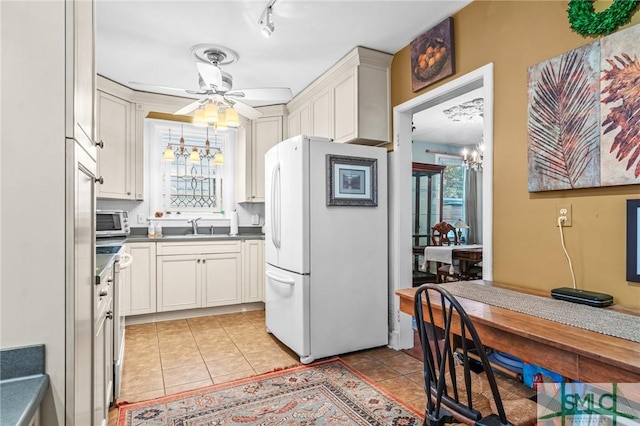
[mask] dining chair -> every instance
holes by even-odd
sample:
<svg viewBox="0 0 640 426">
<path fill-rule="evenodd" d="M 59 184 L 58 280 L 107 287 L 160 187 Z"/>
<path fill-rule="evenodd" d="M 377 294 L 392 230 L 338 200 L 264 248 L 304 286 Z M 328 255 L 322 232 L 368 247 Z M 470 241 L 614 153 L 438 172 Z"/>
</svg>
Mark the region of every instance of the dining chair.
<svg viewBox="0 0 640 426">
<path fill-rule="evenodd" d="M 453 231 L 453 241 L 455 245 L 458 245 L 458 238 L 454 227 L 450 224 L 446 222 L 442 221 L 437 223 L 431 228 L 432 232 L 431 233 L 432 244 L 436 246 L 451 245 L 451 240 L 449 236 L 450 232 Z"/>
<path fill-rule="evenodd" d="M 486 351 L 470 318 L 460 304 L 444 287 L 433 284 L 424 284 L 416 289 L 414 309 L 423 356 L 424 389 L 427 397 L 423 425 L 436 426 L 453 423 L 462 423 L 481 426 L 504 425 L 532 425 L 536 423 L 537 413 L 536 403 L 529 398 L 536 394 L 533 390 L 512 379 L 493 371 L 487 358 Z M 478 374 L 477 358 L 482 368 Z"/>
<path fill-rule="evenodd" d="M 482 268 L 472 265 L 468 269 L 463 275 L 459 265 L 443 264 L 440 262 L 436 262 L 436 283 L 440 283 L 442 281 L 447 281 L 448 278 L 455 281 L 462 279 L 480 279 L 482 276 Z M 458 245 L 458 237 L 452 224 L 443 221 L 435 224 L 432 228 L 431 237 L 432 245 L 437 246 L 452 245 L 450 244 Z M 451 232 L 453 236 L 453 242 L 450 236 Z"/>
</svg>

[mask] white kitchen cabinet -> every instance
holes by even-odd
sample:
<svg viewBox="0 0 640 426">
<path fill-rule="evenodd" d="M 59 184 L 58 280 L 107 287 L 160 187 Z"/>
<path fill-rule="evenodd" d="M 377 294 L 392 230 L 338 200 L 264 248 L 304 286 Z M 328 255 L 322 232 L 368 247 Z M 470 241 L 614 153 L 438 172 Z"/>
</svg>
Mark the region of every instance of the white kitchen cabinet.
<svg viewBox="0 0 640 426">
<path fill-rule="evenodd" d="M 201 280 L 203 296 L 202 307 L 210 307 L 237 304 L 242 302 L 242 259 L 240 253 L 220 253 L 218 254 L 210 254 L 202 256 L 201 273 L 202 271 Z"/>
<path fill-rule="evenodd" d="M 201 267 L 201 260 L 199 255 L 182 255 L 158 256 L 157 261 L 157 312 L 176 310 L 192 309 L 201 307 Z"/>
<path fill-rule="evenodd" d="M 245 240 L 243 243 L 242 256 L 243 254 L 243 287 L 242 302 L 246 303 L 255 302 L 264 302 L 264 284 L 265 274 L 264 251 L 264 240 Z"/>
<path fill-rule="evenodd" d="M 297 106 L 295 110 L 290 110 L 288 117 L 288 137 L 291 137 L 299 135 L 312 135 L 311 126 L 311 105 L 309 101 L 307 101 Z"/>
<path fill-rule="evenodd" d="M 264 202 L 265 191 L 264 170 L 264 155 L 267 151 L 285 138 L 283 128 L 285 109 L 284 105 L 257 108 L 263 112 L 263 116 L 252 121 L 250 134 L 248 127 L 239 131 L 236 171 L 236 202 Z"/>
<path fill-rule="evenodd" d="M 113 266 L 108 273 L 107 282 L 95 288 L 97 297 L 99 291 L 103 296 L 97 298 L 97 307 L 94 319 L 93 387 L 93 425 L 104 426 L 108 425 L 108 413 L 113 393 L 113 275 Z"/>
<path fill-rule="evenodd" d="M 311 136 L 317 136 L 321 137 L 332 138 L 333 133 L 332 124 L 330 120 L 332 115 L 331 106 L 332 106 L 329 87 L 323 87 L 311 96 L 310 103 L 310 108 L 311 120 L 310 124 L 311 128 Z"/>
<path fill-rule="evenodd" d="M 302 135 L 303 109 L 308 103 L 310 122 L 310 135 L 327 137 L 342 143 L 346 142 L 373 145 L 389 143 L 391 135 L 390 67 L 392 55 L 360 47 L 357 47 L 316 80 L 286 105 L 294 118 L 289 124 L 289 128 L 294 131 L 299 129 Z"/>
<path fill-rule="evenodd" d="M 216 242 L 196 242 L 158 243 L 157 255 L 157 276 L 158 298 L 157 311 L 167 311 L 236 304 L 242 302 L 242 271 L 241 242 L 237 240 L 227 240 Z"/>
<path fill-rule="evenodd" d="M 120 287 L 125 289 L 125 315 L 129 316 L 134 315 L 156 313 L 156 242 L 132 242 L 127 244 L 126 252 L 132 255 L 133 261 L 130 266 L 123 271 L 125 287 Z"/>
<path fill-rule="evenodd" d="M 69 36 L 73 43 L 72 56 L 73 63 L 68 66 L 73 70 L 72 91 L 72 104 L 73 111 L 67 113 L 67 136 L 76 139 L 92 158 L 96 159 L 96 150 L 94 130 L 94 96 L 96 83 L 94 60 L 94 1 L 76 0 L 68 3 L 67 13 L 73 16 L 68 22 L 72 22 L 71 29 Z"/>
<path fill-rule="evenodd" d="M 104 180 L 98 189 L 97 197 L 102 198 L 125 199 L 135 199 L 135 147 L 133 142 L 135 128 L 132 124 L 135 117 L 135 110 L 132 110 L 132 104 L 128 101 L 101 91 L 97 91 L 97 138 L 102 148 L 98 152 L 98 173 Z"/>
</svg>

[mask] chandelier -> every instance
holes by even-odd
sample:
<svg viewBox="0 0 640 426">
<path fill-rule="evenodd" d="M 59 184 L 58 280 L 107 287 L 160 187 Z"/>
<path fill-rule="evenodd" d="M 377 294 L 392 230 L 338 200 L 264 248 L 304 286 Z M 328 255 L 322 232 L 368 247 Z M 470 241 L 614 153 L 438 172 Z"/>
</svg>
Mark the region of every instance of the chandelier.
<svg viewBox="0 0 640 426">
<path fill-rule="evenodd" d="M 467 170 L 471 169 L 474 170 L 481 171 L 483 166 L 483 158 L 485 147 L 484 142 L 480 142 L 471 152 L 466 148 L 462 150 L 463 161 L 465 166 Z"/>
<path fill-rule="evenodd" d="M 200 127 L 208 126 L 212 126 L 216 129 L 221 130 L 225 130 L 229 128 L 238 128 L 240 125 L 238 113 L 236 109 L 232 105 L 230 106 L 219 104 L 210 99 L 206 103 L 194 111 L 193 124 Z"/>
<path fill-rule="evenodd" d="M 178 146 L 174 147 L 171 142 L 171 131 L 169 128 L 169 142 L 163 153 L 163 160 L 172 161 L 176 159 L 176 157 L 183 157 L 192 163 L 200 163 L 202 159 L 209 160 L 213 159 L 214 164 L 220 165 L 224 164 L 224 157 L 221 148 L 215 146 L 211 146 L 209 139 L 209 128 L 207 125 L 207 131 L 204 149 L 199 149 L 196 147 L 185 144 L 183 133 L 183 127 L 181 130 L 181 135 Z"/>
</svg>

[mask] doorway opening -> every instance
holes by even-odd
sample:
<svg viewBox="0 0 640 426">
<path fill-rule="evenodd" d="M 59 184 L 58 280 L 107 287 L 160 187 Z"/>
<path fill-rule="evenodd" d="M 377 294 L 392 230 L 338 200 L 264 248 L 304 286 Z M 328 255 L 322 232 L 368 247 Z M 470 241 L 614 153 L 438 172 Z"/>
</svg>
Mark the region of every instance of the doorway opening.
<svg viewBox="0 0 640 426">
<path fill-rule="evenodd" d="M 394 294 L 395 290 L 410 287 L 412 282 L 413 257 L 412 240 L 411 200 L 412 162 L 412 119 L 414 114 L 473 90 L 480 89 L 484 100 L 484 116 L 482 132 L 484 145 L 484 153 L 482 187 L 482 230 L 483 252 L 483 279 L 491 281 L 493 273 L 492 269 L 493 189 L 492 181 L 493 167 L 493 64 L 490 63 L 433 90 L 394 107 L 394 150 L 389 154 L 390 172 L 390 210 L 389 214 L 390 252 L 390 319 L 391 327 L 389 345 L 395 349 L 407 349 L 413 347 L 412 320 L 410 316 L 400 313 L 398 297 Z"/>
</svg>

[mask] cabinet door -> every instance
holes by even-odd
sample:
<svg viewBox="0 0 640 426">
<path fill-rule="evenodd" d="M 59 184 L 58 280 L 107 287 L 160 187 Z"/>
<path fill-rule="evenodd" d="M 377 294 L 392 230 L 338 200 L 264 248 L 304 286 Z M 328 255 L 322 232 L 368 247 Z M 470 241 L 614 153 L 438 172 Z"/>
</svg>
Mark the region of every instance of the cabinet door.
<svg viewBox="0 0 640 426">
<path fill-rule="evenodd" d="M 133 177 L 131 172 L 133 168 L 132 162 L 133 158 L 131 147 L 131 104 L 127 101 L 100 91 L 98 91 L 97 108 L 97 138 L 105 145 L 98 151 L 98 174 L 105 180 L 99 188 L 97 196 L 101 198 L 134 199 L 132 185 Z"/>
<path fill-rule="evenodd" d="M 264 251 L 264 240 L 245 240 L 243 244 L 243 302 L 247 303 L 264 301 L 264 278 L 265 274 Z"/>
<path fill-rule="evenodd" d="M 124 271 L 126 287 L 120 287 L 125 289 L 125 315 L 135 315 L 152 313 L 156 312 L 156 243 L 130 243 L 128 246 L 128 252 L 133 256 L 133 261 L 129 267 Z"/>
<path fill-rule="evenodd" d="M 95 82 L 94 51 L 94 1 L 77 0 L 69 3 L 73 8 L 73 87 L 73 132 L 70 136 L 75 138 L 89 154 L 92 158 L 96 160 L 96 151 L 94 129 L 94 104 Z"/>
<path fill-rule="evenodd" d="M 319 92 L 312 96 L 310 103 L 311 123 L 312 135 L 330 138 L 332 137 L 331 120 L 331 110 L 330 93 L 329 86 L 320 90 Z"/>
<path fill-rule="evenodd" d="M 295 136 L 301 134 L 300 127 L 300 111 L 299 109 L 289 113 L 288 118 L 288 135 Z"/>
<path fill-rule="evenodd" d="M 201 261 L 200 257 L 193 255 L 173 255 L 169 256 L 157 256 L 157 312 L 197 308 L 201 307 L 200 271 Z"/>
<path fill-rule="evenodd" d="M 202 256 L 202 279 L 204 307 L 236 304 L 242 302 L 241 291 L 242 274 L 241 265 L 241 253 L 225 253 L 223 254 L 211 254 Z"/>
<path fill-rule="evenodd" d="M 332 83 L 332 87 L 334 134 L 334 140 L 337 142 L 346 142 L 357 137 L 358 133 L 357 122 L 357 81 L 355 69 L 351 69 L 340 76 Z"/>
<path fill-rule="evenodd" d="M 271 117 L 264 117 L 254 120 L 253 125 L 252 146 L 251 159 L 252 163 L 251 174 L 251 187 L 252 189 L 251 202 L 264 202 L 265 193 L 264 184 L 264 177 L 265 169 L 264 156 L 267 151 L 282 140 L 283 130 L 283 120 L 282 116 L 273 116 Z"/>
<path fill-rule="evenodd" d="M 109 354 L 112 348 L 111 343 L 114 335 L 109 333 L 113 331 L 113 322 L 108 318 L 107 313 L 111 311 L 112 305 L 112 301 L 110 298 L 105 309 L 99 312 L 95 321 L 93 341 L 93 424 L 96 426 L 107 426 L 109 418 L 109 404 L 110 400 L 109 387 L 112 382 L 113 370 L 111 366 L 111 377 L 107 377 L 111 357 Z"/>
</svg>

